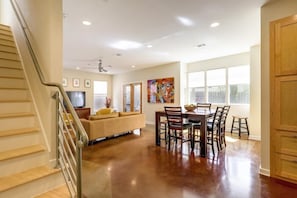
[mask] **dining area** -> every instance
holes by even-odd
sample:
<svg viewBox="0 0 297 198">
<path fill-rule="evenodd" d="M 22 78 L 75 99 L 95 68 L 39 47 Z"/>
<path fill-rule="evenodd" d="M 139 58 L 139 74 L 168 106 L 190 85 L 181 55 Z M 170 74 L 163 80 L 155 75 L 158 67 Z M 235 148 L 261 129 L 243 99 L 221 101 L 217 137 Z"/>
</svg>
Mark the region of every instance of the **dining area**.
<svg viewBox="0 0 297 198">
<path fill-rule="evenodd" d="M 230 108 L 230 106 L 228 105 L 212 107 L 212 103 L 196 103 L 198 104 L 185 105 L 184 107 L 178 106 L 164 106 L 164 110 L 156 111 L 155 114 L 155 144 L 158 146 L 165 145 L 166 149 L 170 151 L 174 147 L 176 148 L 183 147 L 183 144 L 187 143 L 192 152 L 198 149 L 198 152 L 201 157 L 207 157 L 209 154 L 216 155 L 226 147 L 225 132 L 226 126 L 226 122 Z"/>
</svg>

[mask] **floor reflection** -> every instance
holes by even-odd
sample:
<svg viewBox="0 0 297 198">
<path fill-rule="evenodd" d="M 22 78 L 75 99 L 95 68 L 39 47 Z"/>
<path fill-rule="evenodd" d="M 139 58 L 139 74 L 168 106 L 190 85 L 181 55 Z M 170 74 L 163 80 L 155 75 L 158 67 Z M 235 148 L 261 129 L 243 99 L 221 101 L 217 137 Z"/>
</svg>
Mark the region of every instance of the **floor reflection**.
<svg viewBox="0 0 297 198">
<path fill-rule="evenodd" d="M 297 194 L 297 189 L 274 182 L 268 178 L 258 176 L 260 157 L 259 159 L 260 143 L 255 141 L 251 141 L 244 138 L 240 139 L 235 135 L 226 137 L 227 147 L 217 155 L 212 155 L 212 151 L 206 158 L 199 157 L 199 145 L 192 153 L 187 143 L 183 144 L 183 149 L 179 146 L 168 151 L 163 143 L 161 147 L 155 146 L 155 135 L 153 126 L 148 126 L 142 131 L 141 136 L 132 134 L 97 143 L 84 149 L 83 154 L 83 193 L 85 197 L 128 198 L 195 198 L 199 197 L 208 198 L 221 197 L 236 198 L 241 197 L 245 198 L 272 197 L 276 195 L 278 191 L 284 192 L 287 198 Z"/>
</svg>

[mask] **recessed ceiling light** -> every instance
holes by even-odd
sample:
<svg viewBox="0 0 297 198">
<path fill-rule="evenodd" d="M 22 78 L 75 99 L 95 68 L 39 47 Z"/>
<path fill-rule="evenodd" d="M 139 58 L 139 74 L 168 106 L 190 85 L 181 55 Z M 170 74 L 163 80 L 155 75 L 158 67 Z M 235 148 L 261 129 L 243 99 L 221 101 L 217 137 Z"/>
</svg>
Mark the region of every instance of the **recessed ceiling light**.
<svg viewBox="0 0 297 198">
<path fill-rule="evenodd" d="M 217 22 L 215 22 L 211 24 L 210 27 L 214 28 L 215 27 L 219 26 L 221 24 Z"/>
<path fill-rule="evenodd" d="M 184 25 L 187 26 L 193 26 L 194 22 L 193 24 L 193 21 L 188 18 L 184 17 L 177 17 L 178 21 Z"/>
<path fill-rule="evenodd" d="M 150 48 L 154 47 L 153 46 L 149 44 L 145 47 Z"/>
<path fill-rule="evenodd" d="M 92 23 L 89 21 L 82 21 L 83 24 L 87 26 L 90 26 Z"/>
<path fill-rule="evenodd" d="M 135 65 L 131 65 L 131 68 L 135 68 L 136 66 Z"/>
<path fill-rule="evenodd" d="M 110 46 L 117 49 L 127 50 L 128 49 L 135 49 L 141 47 L 142 44 L 134 41 L 120 40 L 122 41 L 119 41 L 115 43 L 114 43 Z"/>
<path fill-rule="evenodd" d="M 77 65 L 76 70 L 80 70 L 80 66 L 79 68 Z"/>
</svg>

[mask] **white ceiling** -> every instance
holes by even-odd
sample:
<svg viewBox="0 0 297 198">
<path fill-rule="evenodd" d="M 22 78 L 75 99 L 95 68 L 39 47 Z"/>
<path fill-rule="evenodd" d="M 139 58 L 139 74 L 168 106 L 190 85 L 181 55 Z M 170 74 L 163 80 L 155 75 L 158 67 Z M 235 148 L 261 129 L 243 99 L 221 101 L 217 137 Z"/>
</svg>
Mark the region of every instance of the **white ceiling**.
<svg viewBox="0 0 297 198">
<path fill-rule="evenodd" d="M 64 67 L 74 69 L 78 67 L 84 71 L 94 72 L 98 73 L 98 59 L 102 59 L 102 65 L 108 70 L 107 74 L 115 74 L 128 71 L 145 68 L 177 61 L 181 61 L 186 63 L 239 53 L 249 51 L 250 46 L 260 43 L 260 7 L 269 0 L 63 0 L 64 24 Z M 139 48 L 126 50 L 113 48 L 112 45 L 121 40 L 127 40 L 137 42 L 141 44 Z M 176 17 L 183 17 L 192 21 L 192 26 L 185 26 L 178 21 Z M 83 19 L 90 21 L 93 25 L 87 26 L 82 24 Z M 220 26 L 213 28 L 209 27 L 212 22 L 219 22 Z M 205 44 L 205 46 L 199 48 L 195 47 L 200 44 Z M 151 48 L 146 47 L 147 44 L 152 44 Z M 135 64 L 135 68 L 130 67 Z"/>
</svg>

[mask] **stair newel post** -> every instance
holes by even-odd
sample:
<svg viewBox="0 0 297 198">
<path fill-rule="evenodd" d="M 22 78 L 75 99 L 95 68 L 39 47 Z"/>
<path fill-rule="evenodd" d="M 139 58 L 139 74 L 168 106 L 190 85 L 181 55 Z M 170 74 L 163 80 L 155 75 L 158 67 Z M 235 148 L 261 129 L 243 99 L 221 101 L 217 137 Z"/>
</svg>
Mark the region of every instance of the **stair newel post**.
<svg viewBox="0 0 297 198">
<path fill-rule="evenodd" d="M 77 174 L 77 198 L 81 198 L 82 196 L 82 170 L 81 172 L 82 168 L 82 149 L 84 145 L 79 134 L 77 132 L 77 137 L 76 135 L 77 141 L 76 147 L 77 151 L 76 153 L 77 167 L 77 171 L 78 169 Z"/>
<path fill-rule="evenodd" d="M 59 166 L 59 148 L 58 150 L 59 146 L 59 119 L 60 121 L 59 114 L 59 93 L 57 90 L 53 97 L 56 101 L 56 168 L 60 167 Z"/>
</svg>

